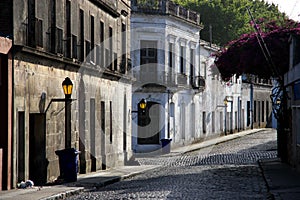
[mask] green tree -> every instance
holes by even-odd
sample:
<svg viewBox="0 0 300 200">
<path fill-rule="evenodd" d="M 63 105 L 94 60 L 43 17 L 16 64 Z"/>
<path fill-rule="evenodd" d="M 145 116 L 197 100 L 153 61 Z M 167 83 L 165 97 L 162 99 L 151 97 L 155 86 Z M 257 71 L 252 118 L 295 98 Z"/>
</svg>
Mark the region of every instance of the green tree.
<svg viewBox="0 0 300 200">
<path fill-rule="evenodd" d="M 232 40 L 236 39 L 241 35 L 247 33 L 253 32 L 253 29 L 250 24 L 250 17 L 247 12 L 247 7 L 249 7 L 253 13 L 254 17 L 258 20 L 263 19 L 266 21 L 271 21 L 276 20 L 276 24 L 281 24 L 287 18 L 285 14 L 280 12 L 277 6 L 273 4 L 269 4 L 265 1 L 255 0 L 250 1 L 248 0 L 173 0 L 177 3 L 190 9 L 200 13 L 201 19 L 201 23 L 205 26 L 201 33 L 201 38 L 207 41 L 210 41 L 210 33 L 212 37 L 212 42 L 220 45 L 224 45 L 228 42 Z"/>
</svg>

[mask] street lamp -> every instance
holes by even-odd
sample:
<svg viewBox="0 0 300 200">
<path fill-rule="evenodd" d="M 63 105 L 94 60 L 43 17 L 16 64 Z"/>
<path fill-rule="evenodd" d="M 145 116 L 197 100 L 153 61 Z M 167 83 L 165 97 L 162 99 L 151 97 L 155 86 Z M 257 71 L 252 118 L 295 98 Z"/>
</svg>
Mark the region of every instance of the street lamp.
<svg viewBox="0 0 300 200">
<path fill-rule="evenodd" d="M 139 103 L 139 107 L 144 110 L 145 109 L 147 105 L 147 101 L 144 99 L 142 99 Z"/>
<path fill-rule="evenodd" d="M 63 91 L 65 95 L 65 148 L 71 148 L 71 100 L 72 102 L 71 98 L 73 86 L 73 84 L 69 77 L 66 77 L 64 81 L 62 83 Z"/>
<path fill-rule="evenodd" d="M 65 95 L 66 100 L 67 99 L 70 99 L 72 94 L 73 84 L 69 77 L 66 77 L 64 81 L 62 83 L 63 91 Z"/>
</svg>

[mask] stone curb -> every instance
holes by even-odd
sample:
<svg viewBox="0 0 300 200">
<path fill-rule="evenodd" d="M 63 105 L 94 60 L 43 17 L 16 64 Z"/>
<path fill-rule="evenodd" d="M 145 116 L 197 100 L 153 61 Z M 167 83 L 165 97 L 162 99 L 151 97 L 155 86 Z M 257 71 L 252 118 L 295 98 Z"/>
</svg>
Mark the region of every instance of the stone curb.
<svg viewBox="0 0 300 200">
<path fill-rule="evenodd" d="M 78 183 L 74 182 L 74 186 L 71 182 L 71 184 L 66 184 L 66 186 L 78 187 L 78 189 L 73 189 L 69 191 L 63 192 L 53 195 L 49 197 L 44 198 L 41 200 L 53 200 L 64 199 L 67 197 L 68 197 L 79 194 L 84 191 L 88 191 L 89 192 L 97 190 L 97 188 L 103 187 L 120 181 L 130 178 L 143 173 L 147 171 L 155 169 L 161 166 L 159 166 L 158 164 L 158 166 L 154 166 L 151 168 L 150 168 L 136 172 L 134 172 L 127 174 L 122 175 L 118 177 L 110 178 L 106 180 L 102 181 L 98 183 L 90 183 L 92 184 L 86 183 Z"/>
<path fill-rule="evenodd" d="M 77 189 L 73 189 L 68 191 L 63 192 L 47 197 L 40 199 L 43 200 L 51 200 L 66 199 L 64 198 L 68 197 L 79 194 L 84 191 L 84 188 L 82 187 L 78 187 Z"/>
<path fill-rule="evenodd" d="M 263 167 L 262 160 L 258 160 L 258 164 L 260 169 L 263 176 L 263 178 L 265 182 L 268 192 L 272 199 L 273 200 L 277 200 L 278 198 L 278 200 L 281 198 L 277 197 L 279 196 L 271 192 L 270 188 L 270 184 L 269 184 L 271 181 L 269 177 L 266 176 L 268 175 L 266 175 Z"/>
</svg>

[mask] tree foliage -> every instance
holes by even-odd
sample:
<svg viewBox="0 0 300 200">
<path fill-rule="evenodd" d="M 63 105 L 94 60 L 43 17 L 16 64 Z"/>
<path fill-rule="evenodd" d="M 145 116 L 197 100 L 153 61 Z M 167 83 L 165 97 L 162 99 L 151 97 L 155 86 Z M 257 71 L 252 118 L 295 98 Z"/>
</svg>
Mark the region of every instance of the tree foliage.
<svg viewBox="0 0 300 200">
<path fill-rule="evenodd" d="M 262 18 L 268 21 L 276 20 L 277 24 L 283 23 L 287 16 L 279 11 L 277 6 L 273 4 L 269 4 L 263 0 L 205 0 L 173 0 L 177 3 L 200 13 L 201 18 L 201 22 L 204 26 L 204 28 L 201 32 L 201 38 L 207 41 L 210 41 L 210 25 L 212 32 L 212 42 L 219 45 L 223 45 L 232 40 L 237 39 L 240 35 L 248 33 L 253 32 L 253 29 L 250 25 L 250 17 L 247 12 L 247 7 L 249 7 L 253 13 L 253 14 L 256 19 L 260 19 Z"/>
</svg>

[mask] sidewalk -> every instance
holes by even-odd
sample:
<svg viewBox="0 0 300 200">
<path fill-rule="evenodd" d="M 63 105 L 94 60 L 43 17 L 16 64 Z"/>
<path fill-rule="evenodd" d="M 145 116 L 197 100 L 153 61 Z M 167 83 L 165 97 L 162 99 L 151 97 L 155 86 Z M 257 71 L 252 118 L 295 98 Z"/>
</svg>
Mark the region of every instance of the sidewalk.
<svg viewBox="0 0 300 200">
<path fill-rule="evenodd" d="M 282 161 L 278 158 L 274 159 L 271 159 L 261 160 L 260 159 L 259 164 L 263 172 L 264 177 L 270 192 L 273 196 L 275 200 L 296 200 L 300 199 L 300 173 L 290 166 L 286 164 L 281 162 Z"/>
<path fill-rule="evenodd" d="M 77 182 L 69 183 L 61 185 L 50 186 L 46 186 L 41 188 L 37 187 L 34 187 L 30 189 L 17 189 L 6 191 L 0 191 L 0 200 L 35 200 L 39 199 L 46 200 L 51 200 L 62 199 L 68 196 L 74 195 L 86 190 L 90 190 L 95 188 L 104 186 L 145 172 L 159 167 L 159 166 L 143 165 L 139 166 L 124 166 L 112 169 L 86 174 L 79 174 Z M 171 150 L 171 154 L 181 154 L 193 151 L 221 143 L 227 141 L 242 137 L 247 135 L 261 131 L 266 130 L 267 129 L 256 129 L 252 130 L 248 130 L 236 133 L 207 140 L 200 143 L 190 145 L 176 148 Z"/>
</svg>

